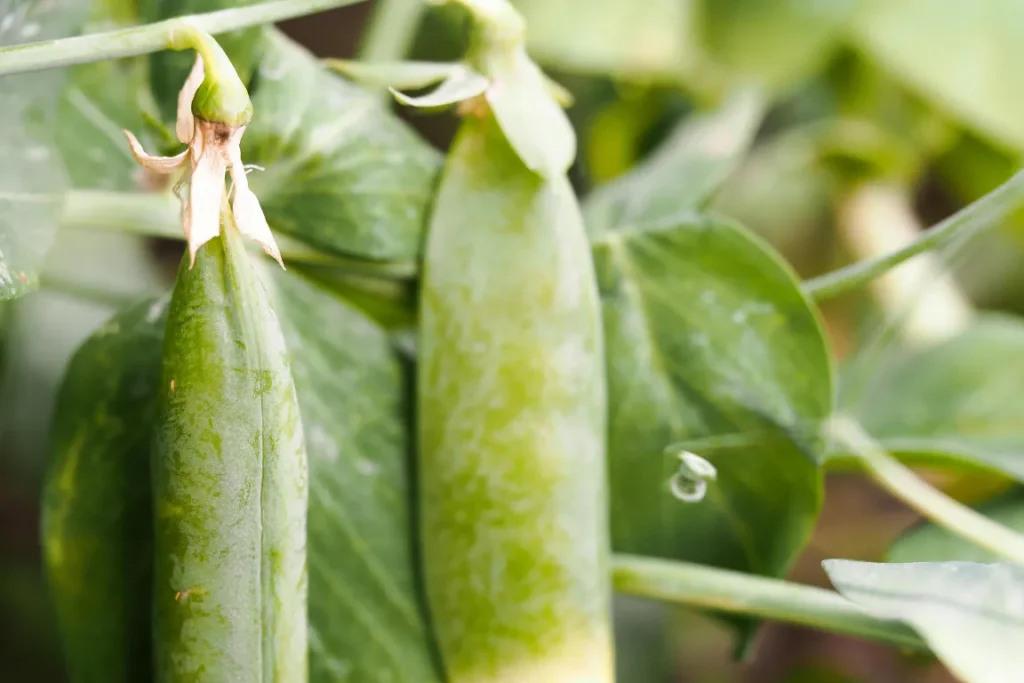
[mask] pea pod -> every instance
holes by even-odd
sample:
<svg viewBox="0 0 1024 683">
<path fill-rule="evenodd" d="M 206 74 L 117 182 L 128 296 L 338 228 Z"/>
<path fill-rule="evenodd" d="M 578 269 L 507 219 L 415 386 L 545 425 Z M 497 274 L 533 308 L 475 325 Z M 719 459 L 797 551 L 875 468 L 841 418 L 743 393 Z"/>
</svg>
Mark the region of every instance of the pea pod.
<svg viewBox="0 0 1024 683">
<path fill-rule="evenodd" d="M 155 535 L 154 612 L 156 679 L 163 683 L 295 683 L 307 679 L 306 592 L 306 534 L 307 464 L 297 400 L 281 331 L 262 284 L 257 280 L 238 232 L 229 225 L 199 252 L 193 270 L 184 258 L 168 314 L 153 461 Z"/>
<path fill-rule="evenodd" d="M 54 421 L 54 450 L 47 468 L 42 507 L 42 539 L 49 586 L 70 683 L 143 683 L 150 680 L 150 629 L 151 531 L 149 475 L 150 444 L 160 366 L 160 351 L 167 301 L 166 297 L 136 305 L 116 316 L 82 345 L 73 357 L 59 393 Z"/>
<path fill-rule="evenodd" d="M 609 602 L 605 460 L 605 383 L 599 301 L 587 242 L 574 193 L 563 174 L 545 178 L 529 170 L 512 147 L 485 103 L 463 122 L 448 158 L 428 236 L 422 285 L 418 375 L 419 477 L 421 492 L 421 538 L 428 605 L 450 683 L 604 683 L 613 679 Z"/>
</svg>

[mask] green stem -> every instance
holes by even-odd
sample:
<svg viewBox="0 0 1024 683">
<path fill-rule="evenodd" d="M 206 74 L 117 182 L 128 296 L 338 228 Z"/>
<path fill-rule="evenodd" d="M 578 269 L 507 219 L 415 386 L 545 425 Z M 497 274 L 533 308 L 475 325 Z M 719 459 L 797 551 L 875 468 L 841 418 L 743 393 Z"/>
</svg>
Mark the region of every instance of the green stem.
<svg viewBox="0 0 1024 683">
<path fill-rule="evenodd" d="M 60 226 L 65 229 L 98 232 L 112 232 L 170 239 L 184 239 L 180 219 L 180 203 L 171 193 L 127 193 L 91 190 L 73 190 L 66 194 Z"/>
<path fill-rule="evenodd" d="M 616 592 L 725 613 L 787 622 L 848 635 L 853 635 L 910 649 L 927 651 L 925 644 L 910 628 L 899 622 L 873 617 L 835 592 L 815 587 L 688 563 L 622 555 L 613 557 L 613 580 Z"/>
<path fill-rule="evenodd" d="M 63 229 L 99 232 L 115 232 L 183 241 L 178 201 L 171 193 L 126 193 L 88 190 L 75 190 L 67 193 L 61 223 Z M 310 266 L 320 266 L 370 277 L 405 280 L 415 277 L 418 265 L 413 262 L 381 262 L 321 252 L 290 236 L 278 233 L 275 237 L 284 260 Z"/>
<path fill-rule="evenodd" d="M 425 10 L 424 0 L 377 0 L 367 31 L 361 44 L 358 57 L 361 61 L 372 62 L 398 61 L 405 58 L 418 29 Z"/>
<path fill-rule="evenodd" d="M 1008 528 L 961 504 L 928 484 L 890 455 L 869 436 L 855 420 L 840 415 L 831 419 L 828 425 L 829 434 L 841 445 L 860 458 L 870 476 L 893 495 L 924 516 L 970 542 L 1018 564 L 1024 564 L 1024 537 Z"/>
<path fill-rule="evenodd" d="M 924 252 L 941 248 L 954 241 L 967 240 L 979 231 L 997 224 L 1024 205 L 1024 170 L 1016 174 L 1004 184 L 959 212 L 922 233 L 917 240 L 903 248 L 889 254 L 853 264 L 805 282 L 803 286 L 805 292 L 819 302 L 833 298 L 860 287 L 885 273 L 896 266 Z"/>
<path fill-rule="evenodd" d="M 120 309 L 138 300 L 137 296 L 123 292 L 115 291 L 53 273 L 44 272 L 40 280 L 40 286 L 41 290 L 55 293 L 74 300 L 83 301 L 115 309 Z"/>
<path fill-rule="evenodd" d="M 123 29 L 68 38 L 19 45 L 0 49 L 0 75 L 32 71 L 90 62 L 141 55 L 168 49 L 173 30 L 185 20 L 197 29 L 213 34 L 228 32 L 254 25 L 271 23 L 356 3 L 363 0 L 275 0 L 244 7 L 227 9 L 184 17 Z"/>
</svg>

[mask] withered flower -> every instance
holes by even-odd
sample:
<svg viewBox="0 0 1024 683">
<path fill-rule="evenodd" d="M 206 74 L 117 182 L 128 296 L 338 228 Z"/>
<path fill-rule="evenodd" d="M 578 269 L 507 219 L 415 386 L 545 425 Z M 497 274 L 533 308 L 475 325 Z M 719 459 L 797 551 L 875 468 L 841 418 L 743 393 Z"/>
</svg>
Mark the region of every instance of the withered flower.
<svg viewBox="0 0 1024 683">
<path fill-rule="evenodd" d="M 168 157 L 148 155 L 131 131 L 124 131 L 135 159 L 146 169 L 163 174 L 170 174 L 184 167 L 188 172 L 181 184 L 187 183 L 187 196 L 182 198 L 182 222 L 189 249 L 191 267 L 201 246 L 219 235 L 225 188 L 225 172 L 230 171 L 231 181 L 230 200 L 234 222 L 241 233 L 259 243 L 283 268 L 284 264 L 257 197 L 250 189 L 241 156 L 240 142 L 253 112 L 243 86 L 244 104 L 222 115 L 214 104 L 220 101 L 219 93 L 213 94 L 219 84 L 210 84 L 203 56 L 197 53 L 195 63 L 178 97 L 176 132 L 178 140 L 189 146 L 179 154 Z M 238 92 L 239 82 L 230 94 L 235 96 L 235 104 L 243 102 Z"/>
</svg>

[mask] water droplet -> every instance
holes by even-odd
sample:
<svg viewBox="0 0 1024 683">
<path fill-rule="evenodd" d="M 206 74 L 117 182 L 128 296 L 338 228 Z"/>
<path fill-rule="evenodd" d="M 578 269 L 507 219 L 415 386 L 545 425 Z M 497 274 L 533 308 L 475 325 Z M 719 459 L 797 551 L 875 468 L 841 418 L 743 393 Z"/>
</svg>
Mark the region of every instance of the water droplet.
<svg viewBox="0 0 1024 683">
<path fill-rule="evenodd" d="M 37 36 L 41 31 L 41 25 L 37 22 L 25 23 L 20 32 L 22 37 L 27 38 L 31 38 Z"/>
</svg>

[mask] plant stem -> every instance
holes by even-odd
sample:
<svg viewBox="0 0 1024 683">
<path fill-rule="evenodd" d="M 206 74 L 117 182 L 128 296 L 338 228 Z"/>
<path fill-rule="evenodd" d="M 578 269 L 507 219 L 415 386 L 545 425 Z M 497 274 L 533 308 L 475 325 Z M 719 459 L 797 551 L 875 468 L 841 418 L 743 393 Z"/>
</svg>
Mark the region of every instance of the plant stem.
<svg viewBox="0 0 1024 683">
<path fill-rule="evenodd" d="M 114 291 L 54 274 L 44 273 L 40 279 L 40 289 L 60 295 L 78 301 L 83 301 L 117 310 L 122 308 L 136 301 L 138 297 L 122 292 Z"/>
<path fill-rule="evenodd" d="M 617 554 L 613 559 L 613 580 L 616 592 L 715 611 L 787 622 L 848 635 L 852 635 L 916 650 L 927 650 L 926 644 L 907 626 L 896 621 L 874 617 L 833 591 L 731 571 L 687 563 Z"/>
<path fill-rule="evenodd" d="M 65 195 L 64 206 L 60 226 L 64 229 L 98 232 L 113 232 L 171 239 L 184 239 L 179 216 L 180 204 L 171 193 L 128 193 L 93 190 L 72 190 Z"/>
<path fill-rule="evenodd" d="M 183 21 L 187 21 L 194 27 L 212 34 L 222 33 L 260 24 L 271 23 L 356 3 L 363 0 L 274 0 L 244 7 L 227 9 L 172 19 L 129 28 L 81 36 L 19 45 L 0 49 L 0 75 L 32 71 L 90 62 L 141 55 L 168 49 L 168 43 L 172 29 Z"/>
<path fill-rule="evenodd" d="M 377 0 L 365 35 L 359 50 L 359 60 L 369 62 L 380 62 L 401 60 L 405 58 L 416 33 L 425 10 L 424 0 Z"/>
<path fill-rule="evenodd" d="M 924 516 L 970 542 L 1018 564 L 1024 564 L 1024 537 L 1008 528 L 961 504 L 928 484 L 890 455 L 869 436 L 854 419 L 837 415 L 828 422 L 828 431 L 831 437 L 859 458 L 872 478 L 893 495 Z"/>
<path fill-rule="evenodd" d="M 917 240 L 892 253 L 865 261 L 859 262 L 805 282 L 803 288 L 816 301 L 824 301 L 856 289 L 885 273 L 896 266 L 919 254 L 942 247 L 956 240 L 966 240 L 982 230 L 997 224 L 1024 205 L 1024 171 L 1020 171 L 995 190 L 921 234 Z"/>
<path fill-rule="evenodd" d="M 88 190 L 74 190 L 66 194 L 61 226 L 65 229 L 101 232 L 115 232 L 168 239 L 185 240 L 180 223 L 178 200 L 171 193 L 126 193 Z M 393 280 L 412 279 L 417 273 L 417 264 L 413 262 L 380 262 L 318 251 L 299 240 L 283 234 L 276 234 L 275 237 L 284 260 L 306 265 L 334 268 L 349 273 Z"/>
</svg>

